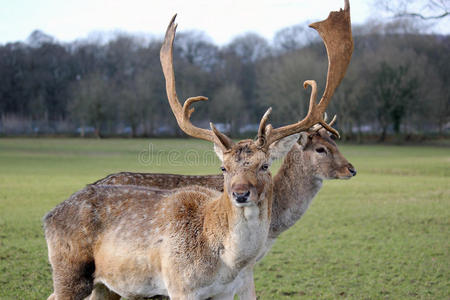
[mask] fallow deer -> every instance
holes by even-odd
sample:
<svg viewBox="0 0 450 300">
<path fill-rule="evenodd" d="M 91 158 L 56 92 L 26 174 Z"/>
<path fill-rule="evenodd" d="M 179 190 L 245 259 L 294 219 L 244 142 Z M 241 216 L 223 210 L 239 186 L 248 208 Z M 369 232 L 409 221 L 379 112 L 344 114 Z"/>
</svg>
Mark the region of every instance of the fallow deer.
<svg viewBox="0 0 450 300">
<path fill-rule="evenodd" d="M 278 236 L 297 222 L 302 216 L 315 196 L 321 188 L 323 180 L 330 179 L 348 179 L 356 175 L 356 170 L 340 152 L 327 130 L 320 125 L 316 125 L 307 132 L 301 132 L 298 143 L 294 145 L 287 155 L 278 173 L 274 179 L 272 217 L 265 254 Z M 219 191 L 223 190 L 223 175 L 185 175 L 121 172 L 123 173 L 112 174 L 94 183 L 102 185 L 130 185 L 145 186 L 165 190 L 167 194 L 173 189 L 194 185 L 202 185 Z M 342 78 L 351 57 L 353 46 L 351 35 L 349 4 L 346 0 L 344 11 L 331 13 L 327 26 L 339 27 L 339 34 L 327 35 L 324 39 L 327 49 L 330 63 L 327 81 L 327 87 L 329 79 L 336 81 L 330 74 Z M 344 62 L 339 68 L 333 63 L 330 57 L 337 58 L 341 57 Z M 244 286 L 248 289 L 240 294 L 250 293 L 253 286 L 253 281 Z M 340 53 L 330 45 L 340 43 L 343 45 Z M 312 27 L 326 26 L 316 22 Z M 329 124 L 330 128 L 336 119 L 334 118 Z M 339 84 L 340 78 L 337 83 L 333 83 L 335 88 Z M 327 94 L 331 97 L 333 91 Z"/>
<path fill-rule="evenodd" d="M 167 295 L 174 299 L 232 298 L 235 292 L 242 288 L 242 280 L 236 280 L 245 275 L 265 249 L 270 223 L 273 183 L 268 168 L 273 159 L 284 156 L 296 141 L 297 136 L 273 146 L 279 140 L 308 129 L 316 123 L 329 128 L 322 116 L 330 99 L 323 99 L 317 104 L 311 96 L 309 113 L 302 121 L 275 129 L 270 125 L 266 125 L 271 109 L 262 117 L 257 140 L 245 140 L 235 143 L 211 124 L 211 130 L 195 127 L 190 121 L 192 103 L 208 99 L 202 96 L 190 98 L 181 107 L 176 93 L 173 65 L 173 45 L 176 29 L 175 16 L 169 24 L 161 51 L 161 59 L 169 103 L 180 127 L 187 135 L 213 142 L 223 163 L 224 179 L 224 193 L 198 186 L 182 189 L 169 195 L 149 189 L 126 186 L 106 186 L 92 185 L 73 195 L 46 215 L 44 222 L 50 262 L 53 270 L 54 293 L 49 299 L 82 299 L 90 294 L 95 283 L 97 287 L 89 298 L 94 299 L 109 297 L 104 294 L 105 287 L 116 294 L 128 298 L 144 298 L 156 295 Z"/>
<path fill-rule="evenodd" d="M 282 164 L 274 179 L 272 215 L 269 236 L 274 239 L 293 225 L 301 218 L 322 186 L 323 180 L 340 179 L 349 179 L 356 175 L 357 171 L 339 150 L 337 145 L 328 131 L 319 125 L 299 134 L 298 142 L 294 144 L 284 159 Z M 185 175 L 175 174 L 120 172 L 108 176 L 93 183 L 93 185 L 131 185 L 151 188 L 161 193 L 168 194 L 177 189 L 198 185 L 222 192 L 224 179 L 222 174 L 206 175 Z"/>
</svg>

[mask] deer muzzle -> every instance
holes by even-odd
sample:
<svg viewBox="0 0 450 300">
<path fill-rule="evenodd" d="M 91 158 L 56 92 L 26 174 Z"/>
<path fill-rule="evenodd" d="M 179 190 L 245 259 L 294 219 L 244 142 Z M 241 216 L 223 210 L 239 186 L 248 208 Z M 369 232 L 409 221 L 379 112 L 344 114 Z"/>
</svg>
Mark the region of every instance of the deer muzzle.
<svg viewBox="0 0 450 300">
<path fill-rule="evenodd" d="M 233 192 L 232 194 L 236 202 L 241 204 L 246 203 L 247 203 L 248 199 L 250 195 L 250 191 L 248 191 L 246 192 L 241 193 Z"/>
<path fill-rule="evenodd" d="M 246 204 L 250 202 L 251 195 L 252 193 L 251 191 L 254 186 L 251 184 L 246 180 L 236 180 L 231 186 L 231 191 L 233 200 L 239 205 L 242 204 Z M 242 179 L 244 178 L 239 178 Z"/>
<path fill-rule="evenodd" d="M 356 176 L 357 172 L 353 165 L 349 163 L 347 167 L 348 170 L 352 176 Z"/>
</svg>

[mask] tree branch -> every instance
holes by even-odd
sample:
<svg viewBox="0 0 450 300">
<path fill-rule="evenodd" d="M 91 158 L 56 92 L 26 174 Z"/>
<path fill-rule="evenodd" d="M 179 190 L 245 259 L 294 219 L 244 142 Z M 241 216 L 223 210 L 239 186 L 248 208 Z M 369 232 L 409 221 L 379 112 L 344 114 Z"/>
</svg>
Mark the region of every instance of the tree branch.
<svg viewBox="0 0 450 300">
<path fill-rule="evenodd" d="M 423 16 L 422 14 L 416 13 L 406 13 L 408 12 L 403 13 L 399 13 L 394 16 L 395 17 L 417 17 L 424 20 L 439 19 L 443 18 L 449 15 L 450 15 L 450 13 L 446 11 L 443 14 L 434 16 Z"/>
</svg>

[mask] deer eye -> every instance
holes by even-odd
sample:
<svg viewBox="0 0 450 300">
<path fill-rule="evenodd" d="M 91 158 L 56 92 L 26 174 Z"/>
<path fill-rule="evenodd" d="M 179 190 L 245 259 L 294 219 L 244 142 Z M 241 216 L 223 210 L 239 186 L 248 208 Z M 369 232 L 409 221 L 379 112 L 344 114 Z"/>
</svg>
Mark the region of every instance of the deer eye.
<svg viewBox="0 0 450 300">
<path fill-rule="evenodd" d="M 222 172 L 226 172 L 226 168 L 222 166 L 220 168 Z"/>
<path fill-rule="evenodd" d="M 317 147 L 315 151 L 318 153 L 326 153 L 326 151 L 324 147 L 319 147 L 318 149 Z"/>
<path fill-rule="evenodd" d="M 261 166 L 261 170 L 263 171 L 267 171 L 269 167 L 269 165 L 268 164 L 264 164 Z"/>
</svg>

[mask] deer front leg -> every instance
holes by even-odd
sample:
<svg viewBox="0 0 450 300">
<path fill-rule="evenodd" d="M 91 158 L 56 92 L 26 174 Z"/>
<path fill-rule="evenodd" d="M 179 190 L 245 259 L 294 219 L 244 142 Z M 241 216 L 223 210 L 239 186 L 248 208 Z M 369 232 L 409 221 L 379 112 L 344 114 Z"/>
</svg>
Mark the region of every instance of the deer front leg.
<svg viewBox="0 0 450 300">
<path fill-rule="evenodd" d="M 240 289 L 237 291 L 237 295 L 238 295 L 240 300 L 256 300 L 256 295 L 254 281 L 253 273 L 253 269 L 251 268 L 247 270 L 246 269 L 242 277 L 243 283 Z"/>
<path fill-rule="evenodd" d="M 85 298 L 85 300 L 120 300 L 121 297 L 115 293 L 109 290 L 105 285 L 101 284 L 96 284 L 94 288 L 94 289 L 89 297 Z"/>
<path fill-rule="evenodd" d="M 48 300 L 56 300 L 56 296 L 53 292 L 47 299 Z"/>
</svg>

